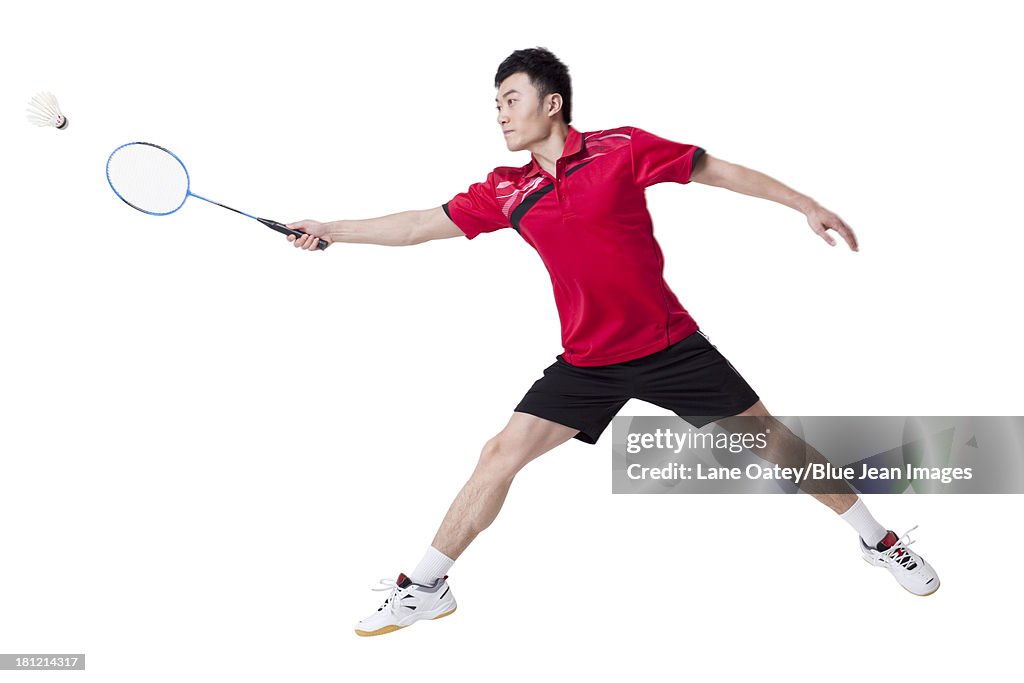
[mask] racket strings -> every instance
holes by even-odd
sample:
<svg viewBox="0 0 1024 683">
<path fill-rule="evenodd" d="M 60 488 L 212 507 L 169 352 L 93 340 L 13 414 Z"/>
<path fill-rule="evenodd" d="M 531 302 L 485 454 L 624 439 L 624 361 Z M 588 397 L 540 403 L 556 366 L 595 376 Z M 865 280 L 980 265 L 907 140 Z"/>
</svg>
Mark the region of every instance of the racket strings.
<svg viewBox="0 0 1024 683">
<path fill-rule="evenodd" d="M 131 143 L 118 148 L 108 159 L 107 174 L 110 185 L 121 199 L 135 208 L 145 212 L 160 215 L 172 213 L 181 207 L 188 195 L 189 181 L 185 168 L 178 158 L 162 148 L 146 143 Z"/>
</svg>

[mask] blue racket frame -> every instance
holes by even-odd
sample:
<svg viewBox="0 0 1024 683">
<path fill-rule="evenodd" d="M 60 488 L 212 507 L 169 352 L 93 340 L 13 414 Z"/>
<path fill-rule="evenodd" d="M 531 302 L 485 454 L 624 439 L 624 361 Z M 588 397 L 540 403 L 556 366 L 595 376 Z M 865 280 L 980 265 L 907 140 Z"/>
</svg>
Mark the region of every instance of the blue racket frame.
<svg viewBox="0 0 1024 683">
<path fill-rule="evenodd" d="M 143 213 L 156 216 L 165 216 L 175 213 L 183 207 L 189 196 L 196 198 L 253 219 L 270 228 L 283 234 L 299 237 L 308 234 L 301 231 L 294 230 L 279 222 L 255 216 L 199 195 L 192 192 L 190 175 L 183 161 L 175 154 L 162 146 L 152 143 L 139 141 L 122 144 L 114 150 L 108 158 L 106 166 L 106 177 L 109 185 L 116 196 L 129 206 Z M 133 145 L 144 145 L 158 149 L 169 155 L 178 162 L 185 174 L 186 180 L 186 191 L 180 204 L 171 211 L 163 212 L 155 212 L 144 209 L 128 201 L 116 188 L 110 177 L 110 163 L 114 156 L 120 150 Z M 323 250 L 329 245 L 325 240 L 318 238 L 318 249 Z"/>
</svg>

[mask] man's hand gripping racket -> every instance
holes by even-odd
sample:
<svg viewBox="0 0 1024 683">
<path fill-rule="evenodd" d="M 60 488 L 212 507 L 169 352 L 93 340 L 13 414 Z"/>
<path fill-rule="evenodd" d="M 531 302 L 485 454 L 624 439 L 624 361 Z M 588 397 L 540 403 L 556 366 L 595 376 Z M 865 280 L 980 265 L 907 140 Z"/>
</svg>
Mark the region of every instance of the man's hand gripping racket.
<svg viewBox="0 0 1024 683">
<path fill-rule="evenodd" d="M 298 233 L 297 235 L 289 235 L 288 240 L 297 248 L 309 250 L 324 249 L 318 244 L 326 241 L 327 245 L 334 243 L 329 234 L 327 225 L 313 220 L 304 220 L 287 224 L 287 227 Z"/>
</svg>

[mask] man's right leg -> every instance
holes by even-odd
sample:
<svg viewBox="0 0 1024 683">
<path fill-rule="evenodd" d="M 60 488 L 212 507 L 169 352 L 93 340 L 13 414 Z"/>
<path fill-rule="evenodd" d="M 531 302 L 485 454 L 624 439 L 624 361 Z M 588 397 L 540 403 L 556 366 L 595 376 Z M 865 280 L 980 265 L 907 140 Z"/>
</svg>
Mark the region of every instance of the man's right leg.
<svg viewBox="0 0 1024 683">
<path fill-rule="evenodd" d="M 453 560 L 457 559 L 479 533 L 493 522 L 502 506 L 514 477 L 530 461 L 573 438 L 580 431 L 527 413 L 514 412 L 507 425 L 484 445 L 476 468 L 451 505 L 434 538 L 431 546 Z"/>
<path fill-rule="evenodd" d="M 356 625 L 356 634 L 363 636 L 381 635 L 403 628 L 421 619 L 437 619 L 452 613 L 456 608 L 454 597 L 445 580 L 447 569 L 481 531 L 493 522 L 501 508 L 514 477 L 527 463 L 575 436 L 580 431 L 524 412 L 514 412 L 506 427 L 484 445 L 475 470 L 450 507 L 424 560 L 409 577 L 402 573 L 393 584 L 388 584 L 392 592 L 381 608 Z"/>
</svg>

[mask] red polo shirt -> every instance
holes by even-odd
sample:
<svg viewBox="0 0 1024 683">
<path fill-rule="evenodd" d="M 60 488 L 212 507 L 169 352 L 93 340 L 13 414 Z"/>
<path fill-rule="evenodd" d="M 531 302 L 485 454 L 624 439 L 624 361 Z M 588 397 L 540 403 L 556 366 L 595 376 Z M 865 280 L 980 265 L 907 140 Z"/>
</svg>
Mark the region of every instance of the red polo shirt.
<svg viewBox="0 0 1024 683">
<path fill-rule="evenodd" d="M 575 366 L 595 366 L 623 362 L 655 353 L 692 334 L 698 327 L 662 278 L 664 261 L 646 205 L 644 188 L 662 182 L 688 183 L 694 162 L 705 152 L 700 147 L 668 141 L 636 128 L 626 127 L 582 134 L 571 126 L 553 178 L 533 160 L 522 168 L 500 167 L 443 206 L 448 217 L 471 239 L 482 233 L 512 226 L 538 252 L 550 275 L 562 327 L 563 359 Z"/>
</svg>

